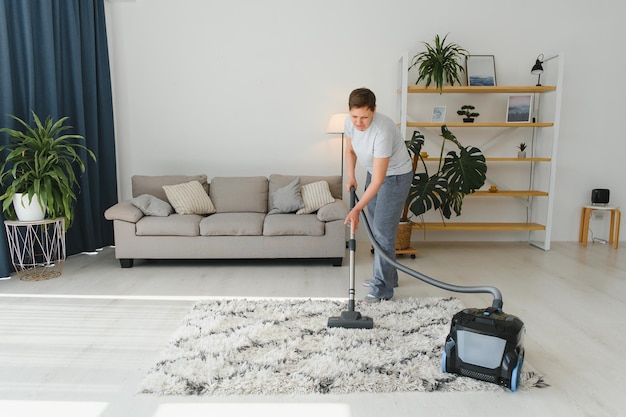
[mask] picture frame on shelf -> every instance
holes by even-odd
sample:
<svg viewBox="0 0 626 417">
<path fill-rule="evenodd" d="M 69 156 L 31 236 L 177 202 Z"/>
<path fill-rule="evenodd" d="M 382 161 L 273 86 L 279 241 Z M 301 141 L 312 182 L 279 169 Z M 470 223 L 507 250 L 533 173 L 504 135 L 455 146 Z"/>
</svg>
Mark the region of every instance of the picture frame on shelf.
<svg viewBox="0 0 626 417">
<path fill-rule="evenodd" d="M 466 55 L 466 66 L 467 86 L 496 86 L 495 57 L 494 55 Z"/>
<path fill-rule="evenodd" d="M 532 114 L 532 94 L 521 94 L 519 95 L 509 95 L 508 98 L 506 118 L 506 123 L 527 123 L 531 122 Z"/>
<path fill-rule="evenodd" d="M 446 110 L 446 106 L 434 106 L 433 109 L 432 117 L 431 121 L 435 123 L 443 123 L 445 120 Z"/>
</svg>

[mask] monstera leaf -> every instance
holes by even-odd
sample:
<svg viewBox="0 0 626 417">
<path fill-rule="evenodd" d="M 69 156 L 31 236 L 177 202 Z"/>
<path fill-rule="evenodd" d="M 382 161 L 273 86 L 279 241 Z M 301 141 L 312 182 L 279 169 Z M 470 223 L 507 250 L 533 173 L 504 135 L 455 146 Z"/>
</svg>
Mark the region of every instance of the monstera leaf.
<svg viewBox="0 0 626 417">
<path fill-rule="evenodd" d="M 449 219 L 454 211 L 457 216 L 461 215 L 462 203 L 465 195 L 472 193 L 483 185 L 486 179 L 487 167 L 484 156 L 478 147 L 471 146 L 463 147 L 454 135 L 443 124 L 441 137 L 445 138 L 442 143 L 440 161 L 437 172 L 431 176 L 428 172 L 427 166 L 421 155 L 421 149 L 424 143 L 424 138 L 419 132 L 415 131 L 411 140 L 406 143 L 410 154 L 421 161 L 424 172 L 417 172 L 417 167 L 414 163 L 414 177 L 406 203 L 408 208 L 414 215 L 419 216 L 432 209 L 439 210 L 444 217 Z M 449 151 L 442 160 L 446 140 L 457 145 L 458 151 Z"/>
</svg>

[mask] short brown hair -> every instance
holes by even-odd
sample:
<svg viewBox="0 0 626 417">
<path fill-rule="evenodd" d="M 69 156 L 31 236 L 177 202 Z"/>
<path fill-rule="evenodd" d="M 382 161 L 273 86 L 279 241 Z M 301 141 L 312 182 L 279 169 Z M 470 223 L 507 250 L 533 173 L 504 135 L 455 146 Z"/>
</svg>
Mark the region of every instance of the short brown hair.
<svg viewBox="0 0 626 417">
<path fill-rule="evenodd" d="M 374 93 L 370 90 L 366 88 L 360 88 L 353 90 L 350 94 L 348 103 L 349 105 L 349 109 L 366 107 L 370 109 L 371 111 L 375 111 L 376 105 L 376 98 Z"/>
</svg>

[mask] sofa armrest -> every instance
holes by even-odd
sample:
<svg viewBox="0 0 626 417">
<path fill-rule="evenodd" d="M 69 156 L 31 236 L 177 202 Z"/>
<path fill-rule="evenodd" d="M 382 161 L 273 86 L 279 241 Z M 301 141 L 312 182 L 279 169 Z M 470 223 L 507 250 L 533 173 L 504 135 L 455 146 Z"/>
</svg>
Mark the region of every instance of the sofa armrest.
<svg viewBox="0 0 626 417">
<path fill-rule="evenodd" d="M 336 199 L 335 202 L 322 206 L 317 212 L 317 219 L 321 221 L 326 222 L 338 220 L 344 220 L 348 213 L 348 208 L 343 200 Z"/>
<path fill-rule="evenodd" d="M 123 201 L 118 203 L 107 209 L 104 213 L 105 218 L 108 220 L 120 220 L 132 223 L 135 223 L 144 216 L 143 212 L 128 201 Z"/>
</svg>

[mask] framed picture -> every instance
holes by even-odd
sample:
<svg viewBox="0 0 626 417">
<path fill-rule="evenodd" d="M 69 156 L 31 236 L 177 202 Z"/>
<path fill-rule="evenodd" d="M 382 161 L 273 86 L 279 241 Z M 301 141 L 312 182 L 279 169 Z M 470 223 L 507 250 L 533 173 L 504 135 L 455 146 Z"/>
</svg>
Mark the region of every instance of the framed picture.
<svg viewBox="0 0 626 417">
<path fill-rule="evenodd" d="M 506 122 L 511 123 L 527 123 L 531 121 L 532 95 L 528 94 L 529 95 L 509 95 L 508 100 Z"/>
<path fill-rule="evenodd" d="M 493 55 L 466 55 L 466 64 L 467 86 L 496 86 L 495 59 Z"/>
<path fill-rule="evenodd" d="M 432 118 L 432 122 L 441 123 L 445 121 L 446 110 L 446 106 L 434 106 L 433 109 Z"/>
</svg>

